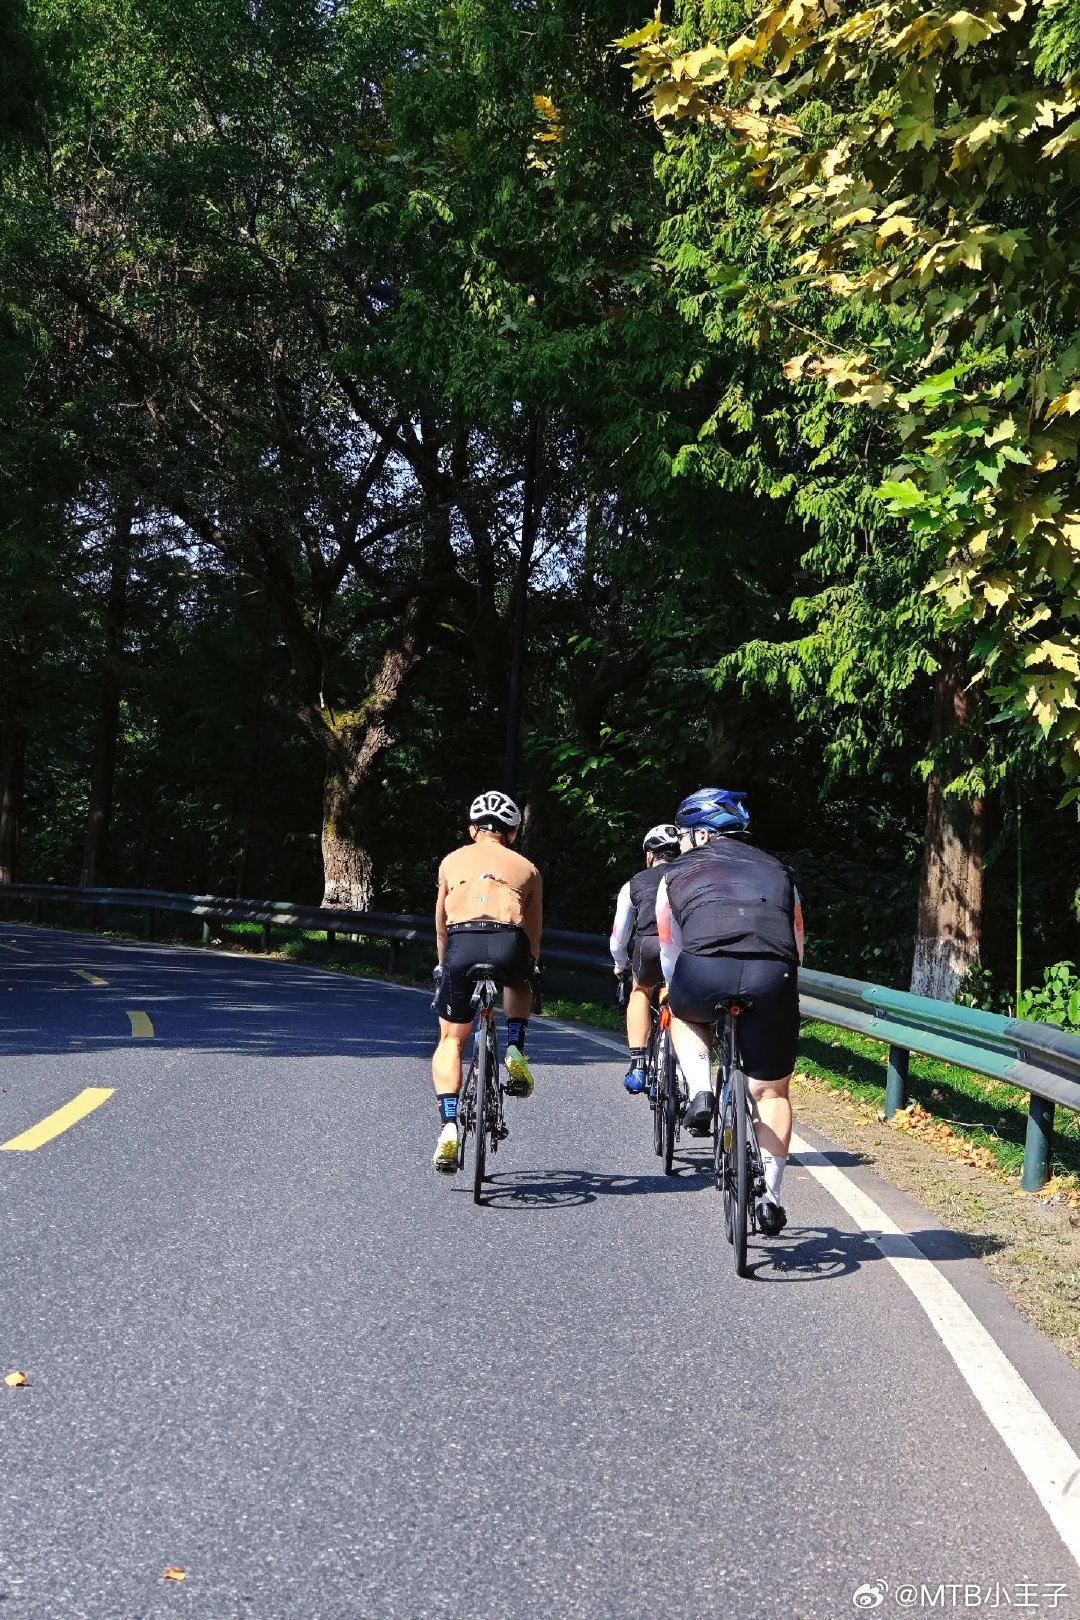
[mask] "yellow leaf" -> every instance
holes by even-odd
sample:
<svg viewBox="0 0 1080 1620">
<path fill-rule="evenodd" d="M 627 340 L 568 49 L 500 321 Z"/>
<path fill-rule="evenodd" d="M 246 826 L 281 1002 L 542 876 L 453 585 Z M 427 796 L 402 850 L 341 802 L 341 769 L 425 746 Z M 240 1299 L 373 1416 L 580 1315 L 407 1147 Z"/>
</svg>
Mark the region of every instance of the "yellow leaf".
<svg viewBox="0 0 1080 1620">
<path fill-rule="evenodd" d="M 1060 638 L 1051 638 L 1040 643 L 1025 657 L 1025 665 L 1029 667 L 1041 663 L 1049 663 L 1054 667 L 1073 675 L 1080 674 L 1080 663 L 1076 648 Z"/>
<path fill-rule="evenodd" d="M 1060 395 L 1051 402 L 1046 411 L 1046 416 L 1048 420 L 1063 414 L 1073 415 L 1080 411 L 1080 388 L 1074 388 L 1068 392 Z"/>
<path fill-rule="evenodd" d="M 969 11 L 961 10 L 947 19 L 945 26 L 955 39 L 957 46 L 957 54 L 962 55 L 972 46 L 983 41 L 992 33 L 1001 31 L 1000 24 L 996 25 L 987 19 L 981 18 Z"/>
<path fill-rule="evenodd" d="M 186 1572 L 182 1569 L 176 1566 L 171 1566 L 164 1571 L 163 1576 L 164 1580 L 179 1582 L 186 1579 Z"/>
<path fill-rule="evenodd" d="M 846 229 L 853 223 L 868 223 L 875 218 L 875 212 L 871 207 L 863 206 L 847 213 L 835 219 L 832 226 L 833 231 L 838 233 Z"/>
<path fill-rule="evenodd" d="M 879 244 L 899 233 L 908 239 L 915 234 L 918 228 L 914 220 L 901 215 L 895 215 L 883 222 L 879 227 L 876 240 Z"/>
<path fill-rule="evenodd" d="M 627 50 L 632 50 L 656 40 L 662 32 L 661 9 L 658 4 L 653 18 L 641 28 L 628 35 L 621 38 L 617 42 L 620 47 Z"/>
<path fill-rule="evenodd" d="M 892 398 L 895 390 L 891 384 L 877 382 L 865 385 L 857 389 L 853 397 L 856 402 L 865 403 L 875 410 Z"/>
<path fill-rule="evenodd" d="M 674 78 L 699 81 L 703 83 L 713 82 L 721 76 L 719 72 L 711 75 L 703 75 L 702 70 L 707 63 L 723 64 L 726 54 L 723 48 L 716 45 L 712 45 L 677 57 L 671 63 L 671 73 Z"/>
<path fill-rule="evenodd" d="M 744 36 L 735 41 L 727 50 L 727 64 L 736 66 L 753 58 L 758 50 L 758 42 L 754 37 Z"/>
<path fill-rule="evenodd" d="M 1080 120 L 1070 125 L 1063 131 L 1045 144 L 1044 149 L 1044 155 L 1050 158 L 1056 157 L 1070 144 L 1080 138 Z"/>
<path fill-rule="evenodd" d="M 6 1375 L 4 1380 L 7 1385 L 11 1387 L 20 1387 L 27 1384 L 28 1380 L 28 1376 L 25 1372 L 16 1370 L 11 1372 Z"/>
<path fill-rule="evenodd" d="M 1014 583 L 1010 575 L 1002 573 L 989 574 L 981 583 L 980 588 L 982 595 L 989 606 L 996 609 L 1005 605 L 1015 594 Z"/>
</svg>

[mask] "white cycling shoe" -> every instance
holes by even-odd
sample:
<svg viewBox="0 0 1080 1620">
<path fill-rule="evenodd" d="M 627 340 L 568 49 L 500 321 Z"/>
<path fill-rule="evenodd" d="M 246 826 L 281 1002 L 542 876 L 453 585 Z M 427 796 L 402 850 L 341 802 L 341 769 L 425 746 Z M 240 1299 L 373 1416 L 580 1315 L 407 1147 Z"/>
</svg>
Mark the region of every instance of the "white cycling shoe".
<svg viewBox="0 0 1080 1620">
<path fill-rule="evenodd" d="M 455 1122 L 448 1122 L 442 1127 L 433 1156 L 433 1164 L 436 1171 L 446 1174 L 456 1173 L 458 1166 L 458 1132 Z"/>
</svg>

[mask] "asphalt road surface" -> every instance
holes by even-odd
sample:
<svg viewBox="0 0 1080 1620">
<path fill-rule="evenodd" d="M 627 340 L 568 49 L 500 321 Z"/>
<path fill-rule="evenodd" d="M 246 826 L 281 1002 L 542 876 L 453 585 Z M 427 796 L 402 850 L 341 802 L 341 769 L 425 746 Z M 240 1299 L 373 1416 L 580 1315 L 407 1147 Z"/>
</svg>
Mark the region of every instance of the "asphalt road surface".
<svg viewBox="0 0 1080 1620">
<path fill-rule="evenodd" d="M 488 1207 L 474 1207 L 468 1178 L 438 1179 L 429 1161 L 438 1127 L 427 1068 L 435 1022 L 424 994 L 277 962 L 0 926 L 1 1372 L 25 1371 L 25 1386 L 0 1385 L 0 1620 L 452 1617 L 456 1620 L 658 1620 L 686 1616 L 769 1620 L 987 1609 L 1080 1615 L 1080 1571 L 1033 1490 L 901 1276 L 806 1167 L 788 1170 L 789 1232 L 754 1246 L 755 1276 L 737 1281 L 700 1149 L 685 1152 L 677 1179 L 657 1174 L 646 1105 L 622 1093 L 620 1053 L 602 1039 L 536 1020 L 530 1033 L 537 1093 L 512 1109 Z M 991 1331 L 1068 1443 L 1080 1445 L 1080 1381 L 1064 1360 L 1017 1319 L 979 1267 L 899 1195 L 837 1153 L 836 1163 L 930 1254 Z M 77 1097 L 86 1115 L 35 1148 L 9 1144 Z"/>
</svg>

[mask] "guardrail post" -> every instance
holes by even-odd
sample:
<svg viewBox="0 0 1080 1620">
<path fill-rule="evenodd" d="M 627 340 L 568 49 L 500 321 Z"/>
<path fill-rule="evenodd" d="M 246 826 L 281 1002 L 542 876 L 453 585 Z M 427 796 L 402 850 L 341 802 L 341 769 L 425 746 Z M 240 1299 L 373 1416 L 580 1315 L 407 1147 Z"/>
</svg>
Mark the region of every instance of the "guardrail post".
<svg viewBox="0 0 1080 1620">
<path fill-rule="evenodd" d="M 43 920 L 43 901 L 39 899 L 33 902 L 32 917 L 34 924 L 40 925 Z"/>
<path fill-rule="evenodd" d="M 396 972 L 399 950 L 399 941 L 393 938 L 389 943 L 387 963 L 387 967 L 386 971 L 391 974 Z"/>
<path fill-rule="evenodd" d="M 907 1049 L 896 1046 L 889 1046 L 885 1094 L 885 1114 L 887 1119 L 891 1119 L 898 1109 L 905 1108 L 907 1099 L 910 1053 Z"/>
<path fill-rule="evenodd" d="M 153 908 L 147 908 L 144 912 L 144 925 L 143 930 L 144 938 L 150 939 L 153 938 L 155 926 L 155 913 Z"/>
<path fill-rule="evenodd" d="M 204 945 L 208 945 L 210 942 L 211 932 L 209 919 L 204 918 L 201 927 L 201 940 Z"/>
<path fill-rule="evenodd" d="M 1029 1101 L 1022 1183 L 1023 1191 L 1036 1191 L 1043 1187 L 1049 1179 L 1053 1144 L 1055 1106 L 1053 1102 L 1032 1094 Z"/>
<path fill-rule="evenodd" d="M 90 918 L 90 926 L 92 931 L 98 932 L 102 932 L 102 925 L 101 908 L 98 904 L 91 905 Z"/>
<path fill-rule="evenodd" d="M 269 924 L 264 922 L 261 928 L 260 947 L 261 953 L 269 953 L 271 949 L 271 928 Z"/>
<path fill-rule="evenodd" d="M 336 945 L 337 934 L 336 930 L 328 928 L 326 931 L 326 943 L 328 948 L 332 948 Z"/>
</svg>

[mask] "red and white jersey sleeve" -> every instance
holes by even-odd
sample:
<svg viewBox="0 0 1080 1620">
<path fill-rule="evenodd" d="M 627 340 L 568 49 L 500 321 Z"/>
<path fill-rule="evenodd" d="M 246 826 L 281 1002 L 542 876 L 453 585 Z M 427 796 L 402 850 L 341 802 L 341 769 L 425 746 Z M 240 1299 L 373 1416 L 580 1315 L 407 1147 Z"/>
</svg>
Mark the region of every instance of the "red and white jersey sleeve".
<svg viewBox="0 0 1080 1620">
<path fill-rule="evenodd" d="M 665 981 L 670 982 L 675 964 L 682 947 L 681 932 L 677 919 L 673 916 L 666 886 L 666 880 L 662 879 L 658 888 L 656 900 L 656 912 L 662 970 Z"/>
</svg>

